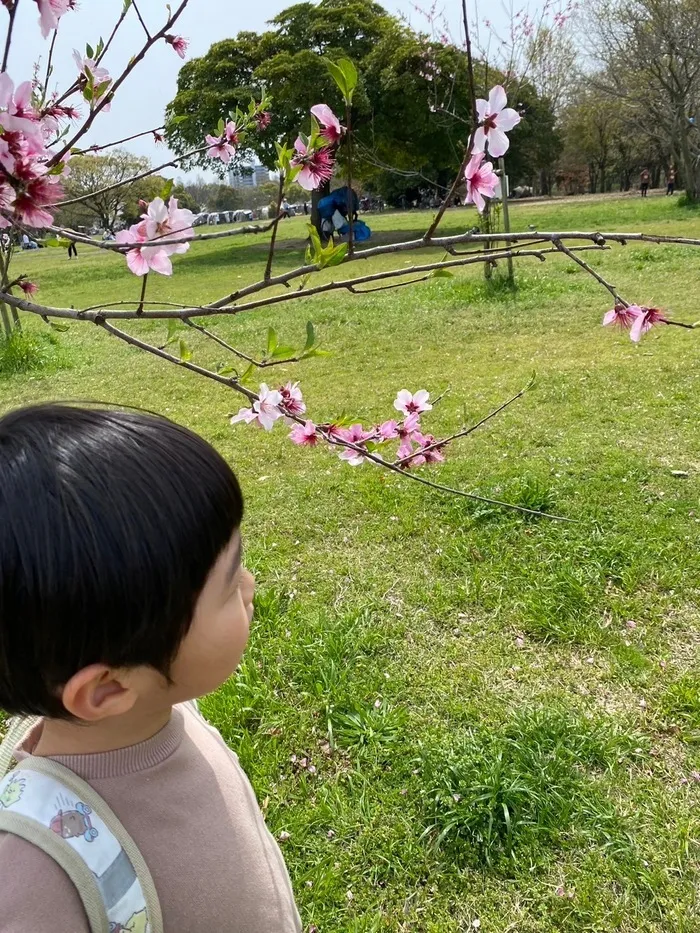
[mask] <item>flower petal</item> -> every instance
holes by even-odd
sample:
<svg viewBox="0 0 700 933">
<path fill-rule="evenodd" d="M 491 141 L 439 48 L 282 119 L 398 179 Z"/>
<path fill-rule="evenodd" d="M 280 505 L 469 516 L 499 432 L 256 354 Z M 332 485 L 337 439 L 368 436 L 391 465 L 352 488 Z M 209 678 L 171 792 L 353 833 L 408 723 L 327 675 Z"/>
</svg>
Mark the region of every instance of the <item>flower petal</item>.
<svg viewBox="0 0 700 933">
<path fill-rule="evenodd" d="M 149 270 L 149 265 L 139 249 L 135 250 L 130 250 L 126 255 L 126 259 L 128 267 L 133 274 L 140 276 L 147 274 Z"/>
<path fill-rule="evenodd" d="M 486 134 L 483 127 L 478 127 L 475 132 L 472 147 L 472 152 L 475 154 L 479 152 L 484 152 L 486 145 Z"/>
<path fill-rule="evenodd" d="M 511 131 L 515 126 L 521 122 L 521 116 L 517 111 L 511 108 L 507 108 L 499 113 L 495 121 L 497 128 L 503 131 Z"/>
<path fill-rule="evenodd" d="M 491 129 L 488 135 L 488 144 L 489 154 L 496 158 L 503 156 L 507 151 L 509 147 L 509 141 L 507 136 L 499 128 Z"/>
<path fill-rule="evenodd" d="M 489 94 L 488 105 L 488 112 L 493 115 L 494 114 L 499 113 L 507 106 L 507 96 L 504 88 L 500 85 L 496 85 L 491 90 Z"/>
<path fill-rule="evenodd" d="M 484 99 L 480 98 L 476 100 L 476 106 L 478 118 L 480 122 L 484 120 L 488 111 L 488 102 Z"/>
</svg>

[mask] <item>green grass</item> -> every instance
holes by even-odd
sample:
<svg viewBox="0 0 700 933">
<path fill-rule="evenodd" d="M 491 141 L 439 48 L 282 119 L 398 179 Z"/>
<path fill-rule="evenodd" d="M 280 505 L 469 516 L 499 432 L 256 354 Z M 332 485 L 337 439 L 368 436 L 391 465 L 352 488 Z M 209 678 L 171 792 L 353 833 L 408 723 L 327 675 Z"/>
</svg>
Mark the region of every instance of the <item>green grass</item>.
<svg viewBox="0 0 700 933">
<path fill-rule="evenodd" d="M 239 674 L 203 703 L 205 711 L 242 758 L 274 833 L 290 833 L 283 846 L 305 923 L 322 931 L 465 933 L 477 918 L 488 933 L 689 933 L 698 929 L 699 752 L 698 616 L 700 477 L 698 336 L 675 328 L 656 329 L 638 346 L 599 325 L 610 297 L 583 271 L 556 258 L 517 266 L 517 291 L 486 285 L 480 270 L 461 270 L 453 278 L 366 296 L 335 293 L 214 322 L 215 331 L 247 352 L 261 353 L 271 323 L 284 344 L 300 345 L 308 319 L 333 355 L 282 368 L 279 379 L 301 379 L 312 415 L 321 420 L 348 410 L 368 421 L 390 416 L 397 388 L 450 390 L 425 423 L 439 436 L 481 416 L 537 374 L 536 387 L 498 418 L 452 449 L 445 464 L 425 472 L 448 484 L 578 519 L 577 525 L 535 520 L 436 493 L 369 468 L 350 469 L 324 450 L 296 450 L 280 425 L 272 435 L 227 423 L 242 402 L 229 390 L 131 349 L 87 323 L 57 335 L 62 366 L 0 376 L 2 408 L 48 398 L 103 400 L 157 410 L 203 433 L 234 464 L 247 494 L 246 555 L 258 579 L 257 620 Z M 643 244 L 586 257 L 630 300 L 667 307 L 681 320 L 699 319 L 700 252 Z M 513 206 L 516 228 L 646 231 L 700 237 L 700 215 L 668 199 L 619 198 Z M 118 257 L 81 248 L 78 262 L 53 249 L 18 256 L 17 269 L 39 283 L 46 303 L 80 307 L 138 295 L 138 284 Z M 205 244 L 176 259 L 173 279 L 154 278 L 151 298 L 192 302 L 211 300 L 258 277 L 267 242 L 246 237 Z M 408 213 L 369 218 L 377 243 L 421 233 L 428 215 Z M 302 218 L 283 222 L 276 269 L 293 269 L 303 253 Z M 224 351 L 183 330 L 196 359 L 210 365 L 227 362 Z M 457 232 L 473 225 L 473 212 L 449 211 L 444 231 Z M 167 328 L 144 322 L 132 331 L 163 344 Z M 42 322 L 24 319 L 29 334 L 47 333 Z M 393 258 L 363 264 L 363 270 L 386 268 Z"/>
</svg>

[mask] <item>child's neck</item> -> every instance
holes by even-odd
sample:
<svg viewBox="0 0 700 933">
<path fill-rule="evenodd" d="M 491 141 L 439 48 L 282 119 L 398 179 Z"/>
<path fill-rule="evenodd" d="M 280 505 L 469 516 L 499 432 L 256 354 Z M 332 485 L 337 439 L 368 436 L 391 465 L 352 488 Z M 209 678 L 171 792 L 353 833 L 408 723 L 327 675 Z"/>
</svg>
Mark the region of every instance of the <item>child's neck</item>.
<svg viewBox="0 0 700 933">
<path fill-rule="evenodd" d="M 42 731 L 33 753 L 42 757 L 86 754 L 106 752 L 138 744 L 151 738 L 169 722 L 172 711 L 171 707 L 146 713 L 133 711 L 118 717 L 114 717 L 95 723 L 76 722 L 52 719 L 44 719 Z"/>
</svg>

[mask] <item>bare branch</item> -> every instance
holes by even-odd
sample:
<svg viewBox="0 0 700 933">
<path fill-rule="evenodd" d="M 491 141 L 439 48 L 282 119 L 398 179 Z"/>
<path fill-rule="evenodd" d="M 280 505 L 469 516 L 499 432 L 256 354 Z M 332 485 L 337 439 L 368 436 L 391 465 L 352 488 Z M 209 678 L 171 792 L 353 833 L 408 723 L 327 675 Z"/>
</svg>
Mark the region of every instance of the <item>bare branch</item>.
<svg viewBox="0 0 700 933">
<path fill-rule="evenodd" d="M 161 126 L 147 131 L 143 131 L 121 139 L 116 141 L 101 145 L 94 145 L 82 150 L 76 150 L 72 155 L 83 155 L 90 154 L 125 143 L 144 136 L 150 135 L 165 128 Z"/>
<path fill-rule="evenodd" d="M 12 40 L 13 29 L 17 10 L 20 0 L 17 0 L 8 11 L 9 17 L 7 29 L 7 33 L 2 63 L 0 70 L 2 72 L 6 72 Z"/>
<path fill-rule="evenodd" d="M 285 178 L 284 173 L 280 170 L 276 215 L 272 223 L 272 231 L 264 277 L 264 282 L 269 282 L 271 275 L 275 244 L 277 231 L 281 215 L 281 207 L 283 199 Z"/>
</svg>

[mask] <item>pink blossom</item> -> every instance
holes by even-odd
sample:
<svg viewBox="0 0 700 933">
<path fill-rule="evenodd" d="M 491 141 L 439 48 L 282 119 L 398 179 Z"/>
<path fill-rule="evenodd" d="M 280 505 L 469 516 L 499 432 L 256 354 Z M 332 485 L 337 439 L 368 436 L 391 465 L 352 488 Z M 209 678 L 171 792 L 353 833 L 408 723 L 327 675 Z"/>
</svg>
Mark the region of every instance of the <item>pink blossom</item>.
<svg viewBox="0 0 700 933">
<path fill-rule="evenodd" d="M 232 424 L 240 422 L 251 423 L 255 421 L 263 428 L 268 431 L 272 430 L 275 421 L 283 415 L 279 407 L 282 401 L 282 396 L 278 391 L 272 390 L 265 384 L 261 384 L 259 390 L 259 396 L 250 409 L 242 408 L 231 420 Z"/>
<path fill-rule="evenodd" d="M 256 127 L 258 131 L 262 131 L 270 125 L 271 121 L 271 114 L 267 111 L 263 111 L 255 114 Z"/>
<path fill-rule="evenodd" d="M 228 143 L 234 146 L 239 143 L 239 131 L 236 123 L 232 121 L 227 121 L 225 128 L 224 134 Z"/>
<path fill-rule="evenodd" d="M 112 83 L 112 79 L 107 69 L 97 65 L 95 60 L 87 57 L 82 57 L 78 51 L 74 49 L 73 54 L 73 58 L 85 84 L 92 80 L 93 96 L 89 103 L 91 108 L 95 107 L 105 95 L 108 91 Z M 106 113 L 111 109 L 111 103 L 106 103 L 101 110 Z"/>
<path fill-rule="evenodd" d="M 182 37 L 169 34 L 164 37 L 166 42 L 166 43 L 171 45 L 178 55 L 184 60 L 185 55 L 189 45 L 189 41 Z"/>
<path fill-rule="evenodd" d="M 492 198 L 500 181 L 494 172 L 492 162 L 483 163 L 484 155 L 483 151 L 474 153 L 469 162 L 465 171 L 465 176 L 467 188 L 465 203 L 474 203 L 479 213 L 483 212 L 485 208 L 484 196 Z"/>
<path fill-rule="evenodd" d="M 50 31 L 57 28 L 61 16 L 70 10 L 74 9 L 76 0 L 35 0 L 38 6 L 40 15 L 39 21 L 43 38 L 48 36 Z"/>
<path fill-rule="evenodd" d="M 38 291 L 38 285 L 25 279 L 23 279 L 19 282 L 19 286 L 25 294 L 31 297 Z"/>
<path fill-rule="evenodd" d="M 25 187 L 23 192 L 17 192 L 14 203 L 14 213 L 20 221 L 30 226 L 39 228 L 50 225 L 53 221 L 53 215 L 44 209 L 50 207 L 62 197 L 63 192 L 58 176 L 48 176 L 44 175 L 29 182 Z"/>
<path fill-rule="evenodd" d="M 641 307 L 641 313 L 637 315 L 630 329 L 630 338 L 635 342 L 639 342 L 643 334 L 647 333 L 655 324 L 667 324 L 668 321 L 660 310 L 655 308 Z"/>
<path fill-rule="evenodd" d="M 278 389 L 281 398 L 280 406 L 284 413 L 289 415 L 298 416 L 306 412 L 306 407 L 298 382 L 294 383 L 290 382 Z"/>
<path fill-rule="evenodd" d="M 14 189 L 9 185 L 3 181 L 0 181 L 0 211 L 9 211 L 12 207 L 15 195 Z M 0 214 L 0 227 L 3 228 L 10 225 L 8 221 L 3 214 Z"/>
<path fill-rule="evenodd" d="M 399 428 L 397 422 L 392 419 L 385 422 L 378 426 L 377 430 L 379 437 L 383 440 L 389 440 L 397 438 L 399 435 Z"/>
<path fill-rule="evenodd" d="M 211 135 L 206 135 L 205 140 L 209 147 L 206 155 L 210 158 L 218 158 L 224 163 L 228 163 L 235 154 L 235 147 L 231 145 L 225 133 L 219 137 L 215 137 Z"/>
<path fill-rule="evenodd" d="M 624 329 L 629 330 L 637 317 L 642 313 L 641 307 L 634 305 L 627 307 L 623 305 L 616 305 L 614 308 L 606 313 L 603 319 L 603 326 L 616 325 Z"/>
<path fill-rule="evenodd" d="M 397 397 L 394 402 L 394 408 L 408 416 L 431 410 L 433 406 L 429 402 L 429 392 L 425 390 L 420 390 L 413 395 L 408 389 L 403 389 L 398 392 Z"/>
<path fill-rule="evenodd" d="M 167 208 L 162 198 L 158 197 L 148 204 L 147 211 L 143 215 L 143 235 L 145 240 L 154 240 L 158 238 L 193 238 L 194 230 L 192 226 L 194 216 L 192 212 L 186 209 L 180 209 L 176 198 L 170 197 Z M 190 248 L 188 243 L 166 245 L 160 247 L 168 255 L 185 253 Z"/>
<path fill-rule="evenodd" d="M 334 163 L 330 150 L 326 147 L 310 151 L 299 136 L 294 143 L 296 152 L 291 161 L 292 166 L 301 166 L 301 170 L 296 179 L 299 185 L 306 190 L 314 190 L 330 179 L 333 173 Z"/>
<path fill-rule="evenodd" d="M 126 256 L 127 265 L 132 273 L 138 276 L 146 275 L 150 270 L 165 275 L 172 275 L 172 264 L 166 249 L 162 247 L 141 245 L 146 241 L 145 230 L 139 229 L 144 225 L 140 224 L 118 232 L 116 238 L 116 242 L 122 244 L 132 244 L 134 248 L 127 251 Z"/>
<path fill-rule="evenodd" d="M 480 125 L 474 133 L 473 152 L 484 152 L 487 146 L 491 156 L 497 158 L 503 156 L 509 148 L 509 142 L 506 132 L 511 130 L 520 122 L 521 117 L 514 109 L 506 107 L 507 97 L 504 89 L 501 85 L 497 85 L 491 89 L 488 100 L 477 99 L 476 104 Z"/>
<path fill-rule="evenodd" d="M 37 146 L 41 149 L 43 142 L 38 124 L 39 116 L 31 105 L 32 85 L 30 81 L 23 82 L 15 89 L 13 81 L 7 73 L 3 72 L 0 76 L 0 108 L 4 111 L 0 116 L 0 124 L 6 132 L 22 133 Z"/>
<path fill-rule="evenodd" d="M 310 108 L 311 112 L 317 119 L 324 131 L 320 134 L 327 142 L 331 146 L 336 145 L 340 142 L 344 130 L 338 118 L 333 112 L 329 106 L 325 104 L 318 104 Z"/>
<path fill-rule="evenodd" d="M 436 438 L 430 434 L 424 435 L 418 432 L 413 434 L 413 439 L 419 446 L 419 451 L 410 461 L 410 466 L 418 466 L 429 463 L 443 462 L 445 458 L 439 446 L 432 447 L 436 442 Z M 425 449 L 431 447 L 430 451 Z"/>
<path fill-rule="evenodd" d="M 288 437 L 296 444 L 302 446 L 316 446 L 318 442 L 319 438 L 316 427 L 313 421 L 307 420 L 304 425 L 295 425 Z"/>
<path fill-rule="evenodd" d="M 156 145 L 162 144 L 164 142 L 164 138 L 163 134 L 162 134 L 157 131 L 153 131 L 152 136 L 153 134 L 153 140 Z"/>
<path fill-rule="evenodd" d="M 373 436 L 373 432 L 364 430 L 360 423 L 352 425 L 349 429 L 342 429 L 337 433 L 341 439 L 357 446 L 363 446 L 365 441 Z M 362 464 L 364 460 L 364 454 L 354 449 L 347 448 L 339 454 L 339 459 L 347 461 L 350 465 L 355 466 Z"/>
</svg>

